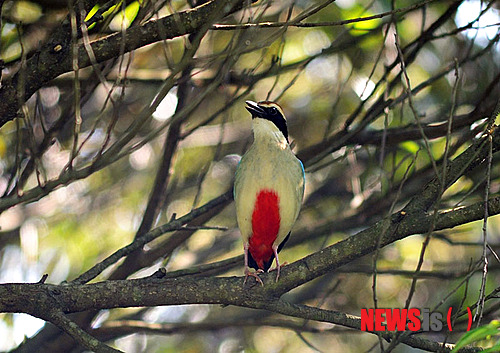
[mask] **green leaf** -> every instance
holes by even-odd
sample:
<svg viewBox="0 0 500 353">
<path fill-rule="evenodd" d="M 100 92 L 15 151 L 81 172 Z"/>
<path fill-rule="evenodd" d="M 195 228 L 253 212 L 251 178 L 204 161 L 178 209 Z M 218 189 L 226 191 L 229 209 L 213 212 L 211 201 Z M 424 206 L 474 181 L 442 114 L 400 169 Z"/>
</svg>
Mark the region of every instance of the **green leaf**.
<svg viewBox="0 0 500 353">
<path fill-rule="evenodd" d="M 457 351 L 467 345 L 486 339 L 491 339 L 491 336 L 495 336 L 500 334 L 499 327 L 500 329 L 500 321 L 494 320 L 487 325 L 479 327 L 464 334 L 456 344 L 454 349 L 450 352 L 452 353 L 459 352 Z M 497 352 L 499 350 L 493 350 Z"/>
<path fill-rule="evenodd" d="M 135 1 L 128 5 L 125 10 L 125 16 L 129 24 L 134 20 L 138 13 L 140 8 L 140 3 L 137 1 Z"/>
<path fill-rule="evenodd" d="M 484 353 L 496 353 L 500 352 L 500 340 L 498 343 L 493 346 L 482 351 Z"/>
<path fill-rule="evenodd" d="M 412 154 L 416 154 L 420 148 L 420 147 L 416 142 L 412 141 L 407 141 L 400 143 L 400 147 L 409 152 Z"/>
<path fill-rule="evenodd" d="M 99 10 L 100 6 L 98 4 L 94 6 L 88 13 L 84 20 L 87 21 Z"/>
<path fill-rule="evenodd" d="M 118 31 L 122 30 L 124 28 L 128 28 L 131 24 L 137 15 L 140 9 L 140 3 L 137 1 L 135 1 L 126 6 L 124 10 L 119 9 L 110 24 L 110 28 L 113 30 Z"/>
</svg>

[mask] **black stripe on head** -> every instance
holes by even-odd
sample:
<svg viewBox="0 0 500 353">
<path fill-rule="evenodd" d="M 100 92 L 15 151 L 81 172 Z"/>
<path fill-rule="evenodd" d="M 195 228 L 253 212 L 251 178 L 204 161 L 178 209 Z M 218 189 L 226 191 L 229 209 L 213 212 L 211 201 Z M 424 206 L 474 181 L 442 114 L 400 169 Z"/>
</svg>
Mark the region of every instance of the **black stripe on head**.
<svg viewBox="0 0 500 353">
<path fill-rule="evenodd" d="M 262 118 L 273 122 L 276 127 L 281 131 L 288 143 L 288 132 L 286 120 L 283 114 L 280 106 L 276 103 L 268 101 L 262 101 L 257 103 L 250 101 L 246 101 L 246 109 L 252 114 L 252 118 Z"/>
</svg>

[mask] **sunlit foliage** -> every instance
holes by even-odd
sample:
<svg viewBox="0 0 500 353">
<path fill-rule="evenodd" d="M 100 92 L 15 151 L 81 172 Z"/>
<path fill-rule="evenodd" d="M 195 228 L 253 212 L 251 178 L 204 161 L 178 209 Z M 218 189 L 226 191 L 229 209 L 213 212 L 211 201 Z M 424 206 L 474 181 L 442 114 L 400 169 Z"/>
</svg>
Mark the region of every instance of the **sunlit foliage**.
<svg viewBox="0 0 500 353">
<path fill-rule="evenodd" d="M 500 10 L 497 1 L 300 1 L 243 1 L 241 10 L 209 17 L 200 29 L 167 40 L 159 38 L 130 47 L 150 32 L 129 32 L 148 23 L 197 6 L 196 1 L 9 1 L 2 2 L 0 49 L 3 88 L 15 76 L 19 101 L 15 116 L 0 111 L 0 283 L 36 282 L 48 273 L 47 283 L 70 281 L 149 230 L 181 216 L 231 190 L 237 159 L 251 144 L 251 120 L 243 105 L 246 99 L 278 101 L 286 113 L 293 149 L 306 167 L 306 192 L 301 215 L 281 256 L 288 264 L 351 236 L 402 210 L 434 178 L 446 178 L 446 166 L 475 142 L 495 130 L 500 109 Z M 456 313 L 469 306 L 475 308 L 477 322 L 485 324 L 498 317 L 500 219 L 487 213 L 476 222 L 462 222 L 455 228 L 418 233 L 355 260 L 284 295 L 289 301 L 359 316 L 361 308 L 413 306 L 445 312 L 451 305 Z M 180 306 L 113 309 L 75 316 L 75 321 L 95 337 L 125 352 L 315 352 L 358 352 L 390 346 L 373 335 L 332 324 L 237 307 Z M 100 273 L 94 281 L 146 277 L 164 266 L 167 271 L 183 270 L 240 256 L 243 251 L 232 203 L 228 202 L 190 225 L 190 230 L 167 233 Z M 499 155 L 491 153 L 484 164 L 464 172 L 451 187 L 443 186 L 428 215 L 500 197 Z M 0 350 L 13 351 L 26 337 L 25 348 L 33 347 L 36 330 L 46 346 L 37 346 L 40 352 L 75 352 L 84 349 L 67 336 L 41 336 L 49 329 L 45 322 L 25 314 L 0 314 Z M 35 58 L 43 51 L 67 53 L 69 67 L 51 77 L 41 62 L 39 76 L 30 76 Z M 465 328 L 462 315 L 453 334 L 445 332 L 423 337 L 436 341 L 457 342 Z M 198 275 L 241 276 L 243 261 Z M 116 35 L 117 50 L 105 57 L 106 46 L 93 45 L 109 35 Z M 171 31 L 160 22 L 153 29 L 162 35 Z M 420 351 L 399 343 L 395 352 Z M 65 30 L 69 33 L 64 42 L 57 35 Z M 79 66 L 83 52 L 89 63 Z M 497 296 L 481 301 L 496 289 Z"/>
</svg>

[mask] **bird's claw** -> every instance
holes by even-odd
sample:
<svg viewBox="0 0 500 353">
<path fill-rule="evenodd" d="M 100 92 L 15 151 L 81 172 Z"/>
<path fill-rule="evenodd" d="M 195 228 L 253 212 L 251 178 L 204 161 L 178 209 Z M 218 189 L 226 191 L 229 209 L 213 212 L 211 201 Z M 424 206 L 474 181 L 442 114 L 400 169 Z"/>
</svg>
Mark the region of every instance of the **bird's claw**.
<svg viewBox="0 0 500 353">
<path fill-rule="evenodd" d="M 279 282 L 278 281 L 280 274 L 280 269 L 284 266 L 288 264 L 288 262 L 284 262 L 284 263 L 273 268 L 268 270 L 268 272 L 274 271 L 277 270 L 277 274 L 275 282 Z"/>
<path fill-rule="evenodd" d="M 255 272 L 251 272 L 250 270 L 246 269 L 245 271 L 245 275 L 244 284 L 245 284 L 249 276 L 254 277 L 258 283 L 260 283 L 262 287 L 264 285 L 262 279 L 257 275 L 264 272 L 262 269 L 260 269 Z"/>
</svg>

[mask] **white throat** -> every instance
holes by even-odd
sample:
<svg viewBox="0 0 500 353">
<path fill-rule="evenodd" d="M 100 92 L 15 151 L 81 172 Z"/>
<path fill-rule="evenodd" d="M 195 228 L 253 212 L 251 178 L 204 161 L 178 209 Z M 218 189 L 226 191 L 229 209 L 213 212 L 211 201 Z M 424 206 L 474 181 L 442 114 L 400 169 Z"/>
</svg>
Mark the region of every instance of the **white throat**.
<svg viewBox="0 0 500 353">
<path fill-rule="evenodd" d="M 252 121 L 254 137 L 255 142 L 259 144 L 271 144 L 276 145 L 283 150 L 287 148 L 288 144 L 286 139 L 281 131 L 277 128 L 275 124 L 268 120 L 260 118 L 254 118 Z"/>
</svg>

